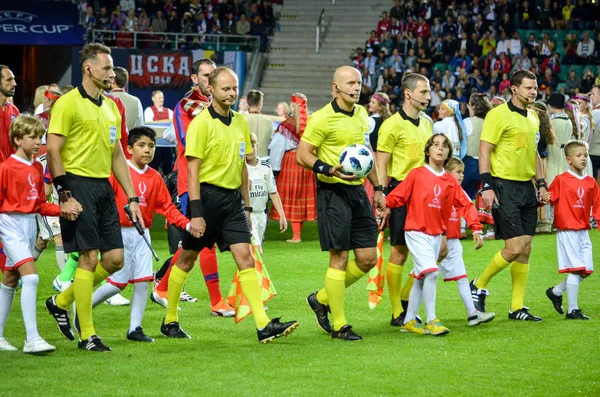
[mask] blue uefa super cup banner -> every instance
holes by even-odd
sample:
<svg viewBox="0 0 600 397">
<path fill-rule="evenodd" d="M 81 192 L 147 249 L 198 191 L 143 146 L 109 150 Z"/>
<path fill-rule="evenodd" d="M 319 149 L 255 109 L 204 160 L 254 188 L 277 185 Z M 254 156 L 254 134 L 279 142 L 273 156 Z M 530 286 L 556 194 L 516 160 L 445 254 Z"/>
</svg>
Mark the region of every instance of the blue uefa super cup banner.
<svg viewBox="0 0 600 397">
<path fill-rule="evenodd" d="M 144 107 L 152 105 L 151 97 L 153 90 L 161 90 L 165 98 L 165 106 L 171 109 L 177 104 L 192 87 L 193 83 L 190 77 L 193 63 L 198 59 L 207 58 L 213 59 L 217 65 L 229 67 L 235 71 L 238 76 L 240 94 L 242 91 L 245 78 L 246 64 L 246 53 L 233 51 L 217 52 L 210 50 L 179 51 L 159 49 L 154 50 L 146 49 L 126 49 L 112 48 L 112 56 L 115 66 L 125 67 L 129 73 L 129 81 L 128 92 L 140 99 Z M 74 86 L 80 84 L 82 77 L 78 62 L 78 54 L 82 47 L 74 47 L 72 54 L 72 82 Z"/>
<path fill-rule="evenodd" d="M 83 45 L 85 30 L 79 23 L 79 12 L 75 4 L 64 2 L 56 2 L 22 1 L 0 1 L 2 4 L 0 12 L 0 43 L 5 44 L 30 45 Z"/>
</svg>

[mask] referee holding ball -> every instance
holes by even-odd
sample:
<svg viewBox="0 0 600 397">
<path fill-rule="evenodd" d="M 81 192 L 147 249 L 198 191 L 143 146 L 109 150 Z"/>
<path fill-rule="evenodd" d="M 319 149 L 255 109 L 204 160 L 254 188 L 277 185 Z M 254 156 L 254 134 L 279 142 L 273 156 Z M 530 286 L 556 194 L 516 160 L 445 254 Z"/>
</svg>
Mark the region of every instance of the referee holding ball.
<svg viewBox="0 0 600 397">
<path fill-rule="evenodd" d="M 339 163 L 339 156 L 346 147 L 353 144 L 364 144 L 369 128 L 368 116 L 366 110 L 357 104 L 361 90 L 361 74 L 357 69 L 347 66 L 342 66 L 335 71 L 332 87 L 335 99 L 310 117 L 297 151 L 297 164 L 314 171 L 318 174 L 317 196 L 317 212 L 319 235 L 322 250 L 330 252 L 330 262 L 325 281 L 325 288 L 308 296 L 307 302 L 316 315 L 319 326 L 333 338 L 354 341 L 362 339 L 347 322 L 344 313 L 345 289 L 363 277 L 376 263 L 377 256 L 376 249 L 378 226 L 366 193 L 363 187 L 364 178 L 358 178 L 342 173 Z M 375 189 L 374 202 L 381 211 L 386 207 L 376 165 L 368 176 Z M 350 250 L 354 250 L 355 260 L 348 261 Z M 333 328 L 327 316 L 330 308 L 333 319 Z"/>
</svg>

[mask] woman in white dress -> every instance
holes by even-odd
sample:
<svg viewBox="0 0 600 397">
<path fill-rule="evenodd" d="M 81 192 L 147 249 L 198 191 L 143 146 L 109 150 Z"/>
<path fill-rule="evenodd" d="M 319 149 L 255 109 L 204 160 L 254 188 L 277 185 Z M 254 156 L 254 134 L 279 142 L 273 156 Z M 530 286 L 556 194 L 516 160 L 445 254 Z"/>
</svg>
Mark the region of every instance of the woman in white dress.
<svg viewBox="0 0 600 397">
<path fill-rule="evenodd" d="M 457 158 L 462 159 L 467 154 L 467 148 L 466 129 L 461 115 L 459 101 L 448 99 L 442 102 L 438 109 L 438 113 L 441 120 L 436 122 L 433 126 L 433 134 L 442 133 L 448 136 L 453 145 L 453 156 Z"/>
</svg>

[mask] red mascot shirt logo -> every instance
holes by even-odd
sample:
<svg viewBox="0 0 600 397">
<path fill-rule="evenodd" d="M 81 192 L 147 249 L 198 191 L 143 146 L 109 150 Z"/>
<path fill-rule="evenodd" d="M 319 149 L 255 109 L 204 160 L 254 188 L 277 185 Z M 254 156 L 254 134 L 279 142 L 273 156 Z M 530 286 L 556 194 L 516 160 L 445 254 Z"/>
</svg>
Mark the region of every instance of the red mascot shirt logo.
<svg viewBox="0 0 600 397">
<path fill-rule="evenodd" d="M 164 52 L 166 53 L 132 54 L 129 58 L 130 83 L 138 88 L 186 88 L 190 83 L 189 78 L 192 65 L 192 58 L 188 55 L 176 52 Z"/>
</svg>

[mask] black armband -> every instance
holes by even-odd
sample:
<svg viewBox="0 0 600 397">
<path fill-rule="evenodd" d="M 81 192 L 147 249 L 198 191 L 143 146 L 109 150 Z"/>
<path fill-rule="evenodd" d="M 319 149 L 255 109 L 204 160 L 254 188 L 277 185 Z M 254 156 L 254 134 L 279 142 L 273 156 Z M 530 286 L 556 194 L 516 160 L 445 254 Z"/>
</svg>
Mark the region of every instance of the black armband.
<svg viewBox="0 0 600 397">
<path fill-rule="evenodd" d="M 547 184 L 544 178 L 539 178 L 541 179 L 536 180 L 535 184 L 537 189 L 543 188 L 542 187 L 547 189 Z"/>
<path fill-rule="evenodd" d="M 492 184 L 492 177 L 490 172 L 488 172 L 480 174 L 481 186 L 482 186 L 481 191 L 491 190 L 493 189 Z"/>
<path fill-rule="evenodd" d="M 314 164 L 312 168 L 314 172 L 322 174 L 329 177 L 332 176 L 332 171 L 334 167 L 326 163 L 319 159 L 317 159 Z"/>
<path fill-rule="evenodd" d="M 245 206 L 244 208 L 245 212 L 249 212 L 252 213 L 253 211 L 253 207 L 251 207 Z"/>
<path fill-rule="evenodd" d="M 68 185 L 67 176 L 65 175 L 61 175 L 54 178 L 53 179 L 53 183 L 56 189 L 59 193 L 64 190 L 70 190 L 69 186 Z"/>
<path fill-rule="evenodd" d="M 135 196 L 133 197 L 128 198 L 128 203 L 131 204 L 133 202 L 138 203 L 139 205 L 140 201 L 139 197 Z"/>
<path fill-rule="evenodd" d="M 199 199 L 195 200 L 193 200 L 189 201 L 190 217 L 191 218 L 197 218 L 204 217 L 204 211 L 202 201 Z"/>
<path fill-rule="evenodd" d="M 374 191 L 379 191 L 384 192 L 384 189 L 382 185 L 376 185 L 378 186 L 374 186 Z"/>
</svg>

